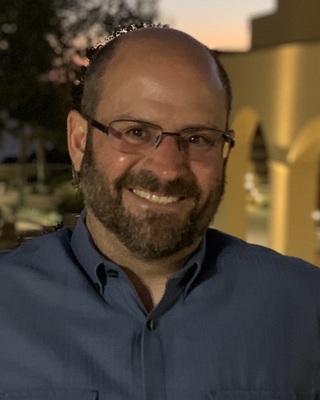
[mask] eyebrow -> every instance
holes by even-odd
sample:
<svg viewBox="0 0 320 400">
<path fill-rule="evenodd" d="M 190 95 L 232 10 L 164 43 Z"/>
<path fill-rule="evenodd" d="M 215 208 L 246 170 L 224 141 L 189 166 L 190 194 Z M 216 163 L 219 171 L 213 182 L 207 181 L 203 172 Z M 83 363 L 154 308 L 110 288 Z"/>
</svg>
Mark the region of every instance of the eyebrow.
<svg viewBox="0 0 320 400">
<path fill-rule="evenodd" d="M 126 114 L 120 114 L 120 115 L 114 118 L 112 118 L 112 121 L 123 120 L 142 122 L 147 123 L 158 126 L 165 130 L 160 123 L 152 121 L 149 120 L 142 117 L 138 117 Z M 216 130 L 221 132 L 225 132 L 228 130 L 226 129 L 222 129 L 215 124 L 211 125 L 207 124 L 189 124 L 191 125 L 186 125 L 179 129 L 179 131 L 181 131 L 191 129 L 207 129 Z"/>
</svg>

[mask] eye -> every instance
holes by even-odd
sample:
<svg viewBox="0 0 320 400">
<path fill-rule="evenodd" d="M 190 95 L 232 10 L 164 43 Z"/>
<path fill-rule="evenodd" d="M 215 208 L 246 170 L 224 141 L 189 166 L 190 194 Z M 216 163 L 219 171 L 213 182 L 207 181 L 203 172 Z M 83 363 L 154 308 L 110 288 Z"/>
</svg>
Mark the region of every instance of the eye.
<svg viewBox="0 0 320 400">
<path fill-rule="evenodd" d="M 130 128 L 126 129 L 125 134 L 126 136 L 130 136 L 136 138 L 141 138 L 145 136 L 146 136 L 146 131 L 141 127 L 133 127 L 135 128 Z"/>
<path fill-rule="evenodd" d="M 182 136 L 182 139 L 187 145 L 202 148 L 208 148 L 214 146 L 215 146 L 218 141 L 217 137 L 214 133 L 210 132 L 203 132 L 199 131 L 201 132 L 184 132 Z"/>
<path fill-rule="evenodd" d="M 189 136 L 188 141 L 190 144 L 194 144 L 198 145 L 210 143 L 210 142 L 206 136 L 198 134 L 199 135 L 194 134 L 191 136 Z"/>
<path fill-rule="evenodd" d="M 148 129 L 148 128 L 142 125 L 131 125 L 124 128 L 123 132 L 123 136 L 125 140 L 132 142 L 140 142 L 149 141 L 150 139 L 150 133 Z"/>
</svg>

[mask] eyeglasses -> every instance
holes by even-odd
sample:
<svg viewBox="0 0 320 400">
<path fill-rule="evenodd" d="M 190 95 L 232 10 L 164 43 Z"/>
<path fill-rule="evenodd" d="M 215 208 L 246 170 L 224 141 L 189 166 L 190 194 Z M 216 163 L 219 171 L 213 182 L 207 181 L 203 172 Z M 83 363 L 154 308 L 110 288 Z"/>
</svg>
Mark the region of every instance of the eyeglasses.
<svg viewBox="0 0 320 400">
<path fill-rule="evenodd" d="M 117 150 L 132 154 L 137 154 L 146 155 L 159 146 L 164 136 L 171 136 L 176 137 L 179 150 L 184 152 L 191 160 L 198 161 L 210 160 L 215 156 L 219 155 L 226 159 L 235 143 L 233 137 L 234 133 L 232 130 L 224 131 L 213 128 L 199 127 L 186 128 L 178 132 L 166 132 L 158 125 L 148 122 L 137 120 L 115 120 L 106 125 L 99 122 L 87 115 L 83 115 L 90 125 L 108 135 L 110 139 L 111 146 Z"/>
</svg>

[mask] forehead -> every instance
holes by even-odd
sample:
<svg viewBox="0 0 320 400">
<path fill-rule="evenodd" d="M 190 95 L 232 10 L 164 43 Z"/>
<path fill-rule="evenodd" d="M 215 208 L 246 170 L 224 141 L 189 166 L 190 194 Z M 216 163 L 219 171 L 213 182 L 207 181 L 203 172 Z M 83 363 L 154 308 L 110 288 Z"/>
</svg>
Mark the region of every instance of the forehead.
<svg viewBox="0 0 320 400">
<path fill-rule="evenodd" d="M 186 69 L 192 70 L 194 74 L 202 74 L 208 81 L 212 80 L 216 81 L 217 85 L 221 84 L 218 74 L 218 70 L 215 61 L 207 49 L 199 42 L 185 33 L 171 29 L 163 28 L 147 28 L 131 32 L 116 39 L 118 42 L 112 59 L 107 68 L 107 73 L 110 74 L 114 72 L 118 69 L 127 68 L 129 73 L 135 67 L 143 69 L 145 73 L 151 72 L 156 63 L 160 70 L 162 66 L 166 70 L 174 68 L 177 63 L 182 72 Z"/>
<path fill-rule="evenodd" d="M 207 49 L 194 39 L 184 33 L 168 29 L 147 28 L 129 33 L 120 38 L 111 60 L 107 63 L 102 81 L 100 102 L 112 104 L 121 99 L 121 106 L 125 101 L 125 97 L 139 101 L 147 100 L 151 103 L 154 99 L 158 108 L 162 101 L 167 104 L 171 102 L 184 104 L 187 97 L 205 107 L 206 102 L 214 103 L 213 99 L 225 105 L 225 95 L 223 86 L 218 73 L 217 65 Z"/>
</svg>

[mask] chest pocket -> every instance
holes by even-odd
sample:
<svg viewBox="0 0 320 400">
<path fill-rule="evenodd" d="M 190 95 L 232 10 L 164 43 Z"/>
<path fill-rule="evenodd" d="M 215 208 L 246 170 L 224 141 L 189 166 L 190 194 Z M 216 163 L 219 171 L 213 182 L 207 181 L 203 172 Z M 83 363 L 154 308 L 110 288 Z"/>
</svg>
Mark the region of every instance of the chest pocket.
<svg viewBox="0 0 320 400">
<path fill-rule="evenodd" d="M 227 391 L 223 392 L 215 392 L 209 393 L 209 397 L 208 400 L 265 400 L 295 400 L 296 398 L 295 394 L 291 392 L 284 392 L 262 391 Z"/>
<path fill-rule="evenodd" d="M 65 389 L 55 389 L 51 390 L 41 389 L 32 389 L 28 390 L 22 390 L 0 393 L 0 400 L 98 400 L 98 392 L 94 390 L 80 390 L 74 389 L 69 390 Z"/>
</svg>

